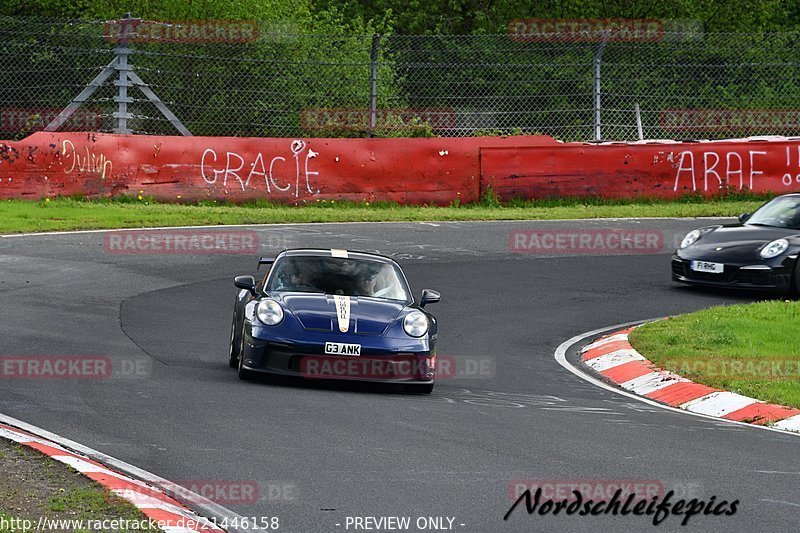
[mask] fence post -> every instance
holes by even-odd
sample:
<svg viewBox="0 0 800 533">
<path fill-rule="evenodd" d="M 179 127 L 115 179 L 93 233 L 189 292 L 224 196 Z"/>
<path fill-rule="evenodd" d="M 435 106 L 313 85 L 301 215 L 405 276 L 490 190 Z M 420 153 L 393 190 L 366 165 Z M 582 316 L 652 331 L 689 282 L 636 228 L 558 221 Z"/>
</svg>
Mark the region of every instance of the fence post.
<svg viewBox="0 0 800 533">
<path fill-rule="evenodd" d="M 372 42 L 370 54 L 370 91 L 369 114 L 369 127 L 368 136 L 372 138 L 376 126 L 377 104 L 377 80 L 380 38 L 380 34 L 374 34 L 372 38 Z"/>
<path fill-rule="evenodd" d="M 641 112 L 639 102 L 635 102 L 635 110 L 637 130 L 639 141 L 644 140 L 643 129 L 641 117 Z"/>
<path fill-rule="evenodd" d="M 600 142 L 601 138 L 601 72 L 602 56 L 610 34 L 608 30 L 603 33 L 603 37 L 598 47 L 595 52 L 594 63 L 594 122 L 595 140 Z"/>
<path fill-rule="evenodd" d="M 132 86 L 131 82 L 128 76 L 130 69 L 128 59 L 132 51 L 129 45 L 133 32 L 134 25 L 139 23 L 141 19 L 136 19 L 132 18 L 130 13 L 126 13 L 123 19 L 122 30 L 118 44 L 115 48 L 115 52 L 117 59 L 115 69 L 118 74 L 118 79 L 113 81 L 117 88 L 117 95 L 113 98 L 117 105 L 117 110 L 114 114 L 116 121 L 116 125 L 114 129 L 114 133 L 121 134 L 129 134 L 133 131 L 128 127 L 128 119 L 133 117 L 128 111 L 128 104 L 133 102 L 132 98 L 128 96 L 128 87 Z"/>
</svg>

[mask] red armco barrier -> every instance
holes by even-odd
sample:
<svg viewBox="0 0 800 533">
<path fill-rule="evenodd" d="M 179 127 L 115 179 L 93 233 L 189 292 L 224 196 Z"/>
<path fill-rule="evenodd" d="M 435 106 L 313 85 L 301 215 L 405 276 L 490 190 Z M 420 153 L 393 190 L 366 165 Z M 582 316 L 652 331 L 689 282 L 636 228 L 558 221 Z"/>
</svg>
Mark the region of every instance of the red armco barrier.
<svg viewBox="0 0 800 533">
<path fill-rule="evenodd" d="M 336 199 L 446 204 L 456 199 L 466 202 L 478 200 L 480 187 L 479 154 L 482 146 L 557 145 L 553 138 L 541 136 L 512 139 L 493 138 L 369 139 L 306 139 L 130 136 L 94 133 L 52 133 L 38 132 L 21 141 L 0 143 L 0 198 L 56 196 L 80 193 L 90 197 L 123 194 L 152 196 L 160 200 L 226 199 L 235 201 L 262 198 L 283 202 L 312 202 L 318 199 Z"/>
<path fill-rule="evenodd" d="M 481 147 L 481 191 L 490 187 L 502 198 L 537 198 L 559 196 L 597 196 L 609 198 L 652 197 L 670 198 L 690 194 L 717 196 L 732 191 L 772 192 L 785 193 L 800 189 L 800 141 L 776 138 L 767 140 L 749 139 L 706 142 L 682 142 L 660 141 L 633 143 L 607 143 L 599 144 L 571 143 L 549 146 Z"/>
<path fill-rule="evenodd" d="M 731 190 L 786 192 L 800 188 L 800 141 L 782 139 L 679 143 L 673 142 L 591 144 L 559 142 L 545 136 L 408 139 L 304 139 L 130 136 L 94 133 L 37 133 L 19 142 L 0 142 L 0 198 L 35 198 L 82 194 L 88 197 L 144 194 L 165 201 L 188 201 L 207 199 L 240 201 L 261 198 L 287 203 L 307 203 L 322 199 L 438 204 L 476 201 L 489 187 L 503 198 L 536 198 L 560 196 L 642 197 L 674 197 L 689 193 L 719 195 Z"/>
</svg>

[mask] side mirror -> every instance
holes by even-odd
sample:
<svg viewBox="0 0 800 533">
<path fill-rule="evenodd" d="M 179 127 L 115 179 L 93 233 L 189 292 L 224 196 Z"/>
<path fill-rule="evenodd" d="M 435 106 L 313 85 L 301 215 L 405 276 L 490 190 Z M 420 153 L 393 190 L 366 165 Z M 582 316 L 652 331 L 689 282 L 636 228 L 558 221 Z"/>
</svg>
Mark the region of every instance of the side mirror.
<svg viewBox="0 0 800 533">
<path fill-rule="evenodd" d="M 440 301 L 440 293 L 433 290 L 425 289 L 422 293 L 420 304 L 420 307 L 424 307 L 426 305 L 430 303 L 436 303 Z"/>
<path fill-rule="evenodd" d="M 235 276 L 234 283 L 237 288 L 247 290 L 255 296 L 255 280 L 253 276 L 249 275 Z"/>
<path fill-rule="evenodd" d="M 740 215 L 739 214 L 738 220 L 742 223 L 746 222 L 751 216 L 751 214 L 749 213 L 744 213 Z"/>
</svg>

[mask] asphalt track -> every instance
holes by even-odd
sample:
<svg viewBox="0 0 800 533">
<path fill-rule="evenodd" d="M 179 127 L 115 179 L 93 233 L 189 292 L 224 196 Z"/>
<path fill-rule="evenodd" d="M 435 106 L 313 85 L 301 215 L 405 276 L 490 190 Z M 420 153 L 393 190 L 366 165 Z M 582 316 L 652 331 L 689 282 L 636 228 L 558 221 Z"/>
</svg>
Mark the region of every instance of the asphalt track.
<svg viewBox="0 0 800 533">
<path fill-rule="evenodd" d="M 800 438 L 661 410 L 603 390 L 570 374 L 553 359 L 554 349 L 567 338 L 604 326 L 764 297 L 677 287 L 670 282 L 668 257 L 675 237 L 703 223 L 691 220 L 557 222 L 342 224 L 255 227 L 264 255 L 286 246 L 314 246 L 377 251 L 399 259 L 416 293 L 428 287 L 441 291 L 443 300 L 433 308 L 440 321 L 439 353 L 461 360 L 490 360 L 493 367 L 477 377 L 439 380 L 432 396 L 408 395 L 399 390 L 356 386 L 307 386 L 291 383 L 241 382 L 226 363 L 234 275 L 254 272 L 255 255 L 109 254 L 103 247 L 103 233 L 0 237 L 0 356 L 87 355 L 111 357 L 116 374 L 101 380 L 0 379 L 0 411 L 87 445 L 173 481 L 209 480 L 256 483 L 261 494 L 257 503 L 227 503 L 227 507 L 244 516 L 277 516 L 286 532 L 344 531 L 347 516 L 453 516 L 455 532 L 645 530 L 653 527 L 648 517 L 529 516 L 519 507 L 506 522 L 502 520 L 511 503 L 509 487 L 514 480 L 656 480 L 680 496 L 740 500 L 739 512 L 731 517 L 697 516 L 683 529 L 677 516 L 668 518 L 657 529 L 717 531 L 791 531 L 800 523 L 800 472 L 796 464 Z M 512 230 L 632 228 L 664 231 L 667 245 L 658 254 L 624 255 L 516 253 L 509 249 L 508 235 Z"/>
</svg>

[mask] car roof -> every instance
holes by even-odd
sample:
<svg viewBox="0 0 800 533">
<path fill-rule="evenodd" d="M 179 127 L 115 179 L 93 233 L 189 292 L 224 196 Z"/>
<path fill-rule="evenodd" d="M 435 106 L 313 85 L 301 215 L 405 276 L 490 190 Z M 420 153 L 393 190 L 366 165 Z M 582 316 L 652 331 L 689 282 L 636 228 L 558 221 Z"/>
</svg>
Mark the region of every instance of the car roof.
<svg viewBox="0 0 800 533">
<path fill-rule="evenodd" d="M 371 253 L 338 249 L 299 248 L 283 250 L 277 257 L 338 257 L 372 261 L 399 266 L 393 259 L 382 255 Z"/>
</svg>

